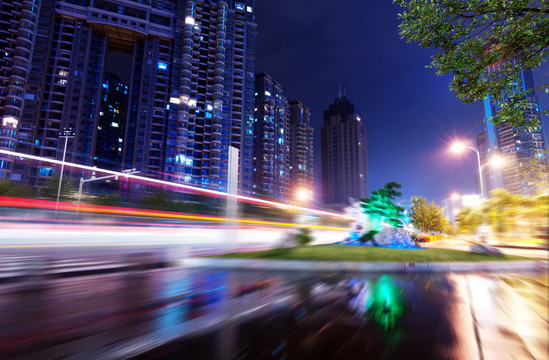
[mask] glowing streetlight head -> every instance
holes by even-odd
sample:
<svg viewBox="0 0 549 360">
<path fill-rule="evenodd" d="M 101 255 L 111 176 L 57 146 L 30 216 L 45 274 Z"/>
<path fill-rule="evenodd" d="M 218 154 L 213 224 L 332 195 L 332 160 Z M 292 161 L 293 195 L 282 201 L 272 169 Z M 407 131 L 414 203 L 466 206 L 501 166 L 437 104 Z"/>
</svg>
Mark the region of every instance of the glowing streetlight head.
<svg viewBox="0 0 549 360">
<path fill-rule="evenodd" d="M 503 157 L 498 155 L 494 155 L 489 161 L 490 166 L 496 168 L 500 168 L 503 166 L 504 162 L 504 161 Z"/>
<path fill-rule="evenodd" d="M 296 192 L 296 200 L 300 202 L 303 202 L 307 201 L 311 199 L 311 191 L 305 188 L 298 188 Z"/>
<path fill-rule="evenodd" d="M 460 153 L 464 151 L 466 147 L 462 142 L 454 142 L 451 147 L 451 151 L 455 153 Z"/>
<path fill-rule="evenodd" d="M 451 195 L 451 199 L 454 200 L 456 200 L 460 198 L 460 195 L 458 193 L 454 193 Z"/>
</svg>

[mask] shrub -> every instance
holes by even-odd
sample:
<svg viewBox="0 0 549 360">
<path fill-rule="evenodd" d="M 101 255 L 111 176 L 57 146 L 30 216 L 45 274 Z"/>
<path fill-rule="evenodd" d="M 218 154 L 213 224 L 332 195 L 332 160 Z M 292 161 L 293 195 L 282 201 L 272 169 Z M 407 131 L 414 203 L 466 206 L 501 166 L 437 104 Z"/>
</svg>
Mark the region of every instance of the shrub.
<svg viewBox="0 0 549 360">
<path fill-rule="evenodd" d="M 363 235 L 359 240 L 360 242 L 364 243 L 368 241 L 373 240 L 374 236 L 380 231 L 374 230 L 370 230 L 370 231 Z"/>
<path fill-rule="evenodd" d="M 416 235 L 416 236 L 415 240 L 419 242 L 430 242 L 431 240 L 431 236 L 427 235 Z"/>
<path fill-rule="evenodd" d="M 306 228 L 300 228 L 295 236 L 296 243 L 300 246 L 305 246 L 312 242 L 313 238 L 310 234 L 310 229 Z"/>
</svg>

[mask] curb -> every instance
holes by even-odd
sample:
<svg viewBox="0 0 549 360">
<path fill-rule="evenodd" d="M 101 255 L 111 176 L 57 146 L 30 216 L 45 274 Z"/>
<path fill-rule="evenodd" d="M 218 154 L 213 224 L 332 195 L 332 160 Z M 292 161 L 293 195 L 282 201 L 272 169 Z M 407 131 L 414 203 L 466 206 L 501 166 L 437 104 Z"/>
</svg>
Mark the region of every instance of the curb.
<svg viewBox="0 0 549 360">
<path fill-rule="evenodd" d="M 74 277 L 100 275 L 136 271 L 140 271 L 158 269 L 169 267 L 169 264 L 161 263 L 151 263 L 142 265 L 121 264 L 118 266 L 102 266 L 85 268 L 76 268 L 59 271 L 52 271 L 48 270 L 38 271 L 21 271 L 4 274 L 0 273 L 0 284 L 6 284 L 29 280 L 48 280 Z"/>
<path fill-rule="evenodd" d="M 327 261 L 282 260 L 236 259 L 186 258 L 179 261 L 178 265 L 190 268 L 199 268 L 233 270 L 255 270 L 288 271 L 327 272 L 325 271 L 348 272 L 381 273 L 435 273 L 458 272 L 498 272 L 547 271 L 549 267 L 549 261 L 501 261 L 479 262 L 362 262 Z"/>
</svg>

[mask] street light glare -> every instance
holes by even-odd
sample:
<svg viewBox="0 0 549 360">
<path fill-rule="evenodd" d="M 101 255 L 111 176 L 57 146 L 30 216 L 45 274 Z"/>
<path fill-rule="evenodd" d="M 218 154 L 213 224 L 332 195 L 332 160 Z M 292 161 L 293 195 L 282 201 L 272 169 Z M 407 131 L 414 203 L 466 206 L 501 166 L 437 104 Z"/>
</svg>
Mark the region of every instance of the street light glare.
<svg viewBox="0 0 549 360">
<path fill-rule="evenodd" d="M 491 167 L 498 168 L 502 167 L 504 163 L 504 161 L 503 157 L 499 156 L 496 155 L 491 158 L 489 162 Z"/>
<path fill-rule="evenodd" d="M 451 196 L 452 199 L 455 200 L 459 199 L 460 197 L 461 196 L 457 193 L 453 193 Z"/>
<path fill-rule="evenodd" d="M 463 143 L 459 142 L 454 142 L 451 147 L 451 151 L 455 153 L 460 153 L 464 151 L 465 150 L 465 146 Z"/>
<path fill-rule="evenodd" d="M 299 188 L 296 192 L 296 200 L 300 202 L 304 202 L 307 201 L 311 199 L 311 193 L 308 189 L 304 188 Z"/>
</svg>

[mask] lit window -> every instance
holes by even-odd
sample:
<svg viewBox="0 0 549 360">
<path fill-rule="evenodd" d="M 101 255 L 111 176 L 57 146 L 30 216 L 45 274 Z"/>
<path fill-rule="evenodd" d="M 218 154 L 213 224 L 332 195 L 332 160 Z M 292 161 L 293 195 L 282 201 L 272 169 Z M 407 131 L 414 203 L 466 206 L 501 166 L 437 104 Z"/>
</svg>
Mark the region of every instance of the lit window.
<svg viewBox="0 0 549 360">
<path fill-rule="evenodd" d="M 115 122 L 111 122 L 111 127 L 115 127 L 118 128 L 119 126 L 119 124 Z"/>
<path fill-rule="evenodd" d="M 251 6 L 247 6 L 247 12 L 250 12 L 250 14 L 253 10 Z"/>
<path fill-rule="evenodd" d="M 271 96 L 271 93 L 269 91 L 265 91 L 265 95 L 267 96 Z"/>
<path fill-rule="evenodd" d="M 239 2 L 235 3 L 235 8 L 239 10 L 245 10 L 245 5 L 242 3 L 237 3 Z"/>
<path fill-rule="evenodd" d="M 169 102 L 175 104 L 179 104 L 181 102 L 180 98 L 174 97 L 170 97 Z"/>
<path fill-rule="evenodd" d="M 194 25 L 195 23 L 195 21 L 193 17 L 189 16 L 188 15 L 185 19 L 185 23 L 188 25 Z"/>
<path fill-rule="evenodd" d="M 158 62 L 157 67 L 158 65 L 158 69 L 165 70 L 167 70 L 167 65 L 168 67 L 167 63 L 163 62 Z"/>
<path fill-rule="evenodd" d="M 16 118 L 9 116 L 2 118 L 2 126 L 10 126 L 14 128 L 16 128 L 18 124 L 18 120 Z"/>
<path fill-rule="evenodd" d="M 206 110 L 211 111 L 213 108 L 211 104 L 207 104 L 206 106 Z"/>
<path fill-rule="evenodd" d="M 188 106 L 191 107 L 196 107 L 197 104 L 197 100 L 195 99 L 190 99 L 188 102 Z"/>
<path fill-rule="evenodd" d="M 122 137 L 121 139 L 120 137 L 118 140 L 119 143 L 122 143 L 123 141 Z"/>
</svg>

